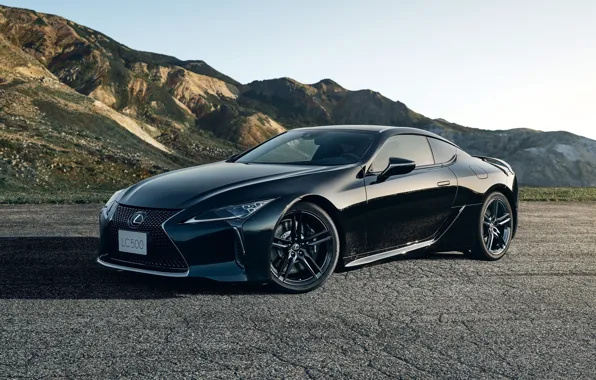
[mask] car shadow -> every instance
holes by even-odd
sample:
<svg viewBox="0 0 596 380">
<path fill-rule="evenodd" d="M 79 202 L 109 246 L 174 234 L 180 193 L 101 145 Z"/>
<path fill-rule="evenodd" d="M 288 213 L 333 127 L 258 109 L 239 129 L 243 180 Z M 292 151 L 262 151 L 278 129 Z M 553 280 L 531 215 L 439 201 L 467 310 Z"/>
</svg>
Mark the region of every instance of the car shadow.
<svg viewBox="0 0 596 380">
<path fill-rule="evenodd" d="M 186 278 L 168 278 L 114 270 L 101 266 L 95 262 L 99 239 L 91 237 L 4 237 L 0 239 L 0 299 L 161 299 L 181 297 L 194 294 L 228 295 L 233 294 L 269 294 L 274 291 L 270 287 L 259 284 L 243 283 L 221 283 L 204 279 Z"/>
<path fill-rule="evenodd" d="M 92 237 L 0 237 L 0 299 L 162 299 L 182 297 L 189 295 L 230 295 L 253 294 L 277 294 L 276 288 L 256 283 L 225 283 L 195 278 L 171 278 L 148 275 L 106 268 L 96 263 L 96 255 L 100 239 Z M 390 262 L 406 260 L 468 260 L 464 255 L 456 253 L 431 253 L 425 252 L 393 257 L 366 265 L 371 266 L 381 265 Z M 338 269 L 338 272 L 354 271 L 362 267 Z"/>
</svg>

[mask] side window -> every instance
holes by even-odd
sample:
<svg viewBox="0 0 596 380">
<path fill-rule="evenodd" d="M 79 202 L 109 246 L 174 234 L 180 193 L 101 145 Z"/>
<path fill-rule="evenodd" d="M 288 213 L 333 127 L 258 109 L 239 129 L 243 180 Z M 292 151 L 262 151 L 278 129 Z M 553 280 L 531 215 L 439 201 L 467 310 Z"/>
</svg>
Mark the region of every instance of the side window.
<svg viewBox="0 0 596 380">
<path fill-rule="evenodd" d="M 434 164 L 432 153 L 426 137 L 417 135 L 397 135 L 388 139 L 380 149 L 376 157 L 373 162 L 370 170 L 376 172 L 381 171 L 387 167 L 390 157 L 394 157 L 406 159 L 414 161 L 417 167 Z"/>
<path fill-rule="evenodd" d="M 451 161 L 457 152 L 457 148 L 454 146 L 443 141 L 430 137 L 429 136 L 428 140 L 430 144 L 434 158 L 435 163 L 438 164 L 445 163 Z"/>
</svg>

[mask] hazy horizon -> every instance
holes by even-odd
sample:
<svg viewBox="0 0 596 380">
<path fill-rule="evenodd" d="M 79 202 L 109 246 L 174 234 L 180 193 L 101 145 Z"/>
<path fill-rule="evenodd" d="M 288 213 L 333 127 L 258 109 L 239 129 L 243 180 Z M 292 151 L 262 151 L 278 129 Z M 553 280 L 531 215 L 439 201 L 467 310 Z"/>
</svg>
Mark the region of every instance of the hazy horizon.
<svg viewBox="0 0 596 380">
<path fill-rule="evenodd" d="M 592 104 L 596 94 L 596 52 L 593 47 L 596 36 L 596 3 L 588 0 L 563 3 L 532 1 L 503 1 L 498 4 L 481 4 L 471 1 L 462 1 L 452 4 L 436 1 L 402 2 L 386 0 L 366 1 L 305 1 L 293 4 L 264 0 L 247 3 L 237 0 L 217 4 L 197 1 L 174 1 L 164 8 L 162 2 L 133 0 L 123 4 L 110 0 L 101 3 L 89 2 L 83 8 L 78 1 L 0 0 L 2 4 L 58 15 L 97 30 L 134 49 L 170 55 L 186 60 L 203 60 L 219 71 L 243 83 L 271 78 L 288 77 L 309 84 L 328 77 L 349 90 L 370 89 L 404 103 L 413 110 L 431 118 L 440 118 L 473 128 L 496 129 L 528 128 L 545 131 L 564 130 L 596 139 L 596 115 Z"/>
</svg>

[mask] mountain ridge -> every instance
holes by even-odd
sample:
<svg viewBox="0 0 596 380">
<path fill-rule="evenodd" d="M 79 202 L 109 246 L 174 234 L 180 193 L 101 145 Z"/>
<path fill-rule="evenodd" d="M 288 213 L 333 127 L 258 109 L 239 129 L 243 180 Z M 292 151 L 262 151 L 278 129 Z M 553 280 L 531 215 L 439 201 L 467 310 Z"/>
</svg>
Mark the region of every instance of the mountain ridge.
<svg viewBox="0 0 596 380">
<path fill-rule="evenodd" d="M 172 56 L 134 50 L 99 32 L 61 17 L 18 8 L 0 6 L 0 188 L 12 188 L 70 186 L 76 187 L 123 186 L 154 173 L 223 158 L 289 129 L 303 126 L 349 124 L 373 124 L 416 127 L 434 132 L 451 140 L 470 153 L 503 158 L 512 164 L 523 185 L 546 186 L 596 186 L 596 141 L 569 133 L 536 131 L 523 128 L 492 131 L 467 127 L 441 119 L 431 119 L 410 109 L 402 102 L 392 100 L 373 90 L 348 90 L 332 79 L 326 78 L 312 84 L 305 84 L 288 77 L 260 80 L 242 84 L 200 60 L 184 61 Z M 105 156 L 104 152 L 110 152 L 108 161 L 94 169 L 91 161 Z M 64 149 L 65 158 L 57 159 L 48 146 Z M 122 140 L 121 149 L 113 147 L 115 135 Z M 27 153 L 27 149 L 39 151 L 37 160 Z M 78 144 L 70 139 L 73 134 L 83 136 Z M 72 167 L 66 170 L 56 170 L 58 164 Z M 82 117 L 89 121 L 86 125 L 76 122 Z M 102 175 L 110 180 L 99 180 Z"/>
</svg>

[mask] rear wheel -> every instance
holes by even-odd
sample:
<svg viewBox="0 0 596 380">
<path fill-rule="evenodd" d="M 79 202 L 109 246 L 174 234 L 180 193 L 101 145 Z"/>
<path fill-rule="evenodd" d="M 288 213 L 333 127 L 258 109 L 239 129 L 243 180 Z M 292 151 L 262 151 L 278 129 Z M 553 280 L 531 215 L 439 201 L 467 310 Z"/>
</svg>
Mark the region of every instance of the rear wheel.
<svg viewBox="0 0 596 380">
<path fill-rule="evenodd" d="M 491 260 L 498 260 L 506 254 L 509 248 L 513 231 L 514 221 L 511 205 L 505 195 L 499 192 L 494 192 L 489 195 L 484 202 L 479 220 L 478 231 L 474 248 L 470 252 L 471 256 L 478 259 Z"/>
<path fill-rule="evenodd" d="M 337 230 L 332 220 L 326 212 L 316 205 L 310 203 L 302 202 L 293 206 L 284 216 L 275 229 L 270 250 L 270 267 L 272 283 L 285 292 L 298 293 L 310 291 L 322 285 L 334 271 L 339 257 L 339 238 Z"/>
</svg>

